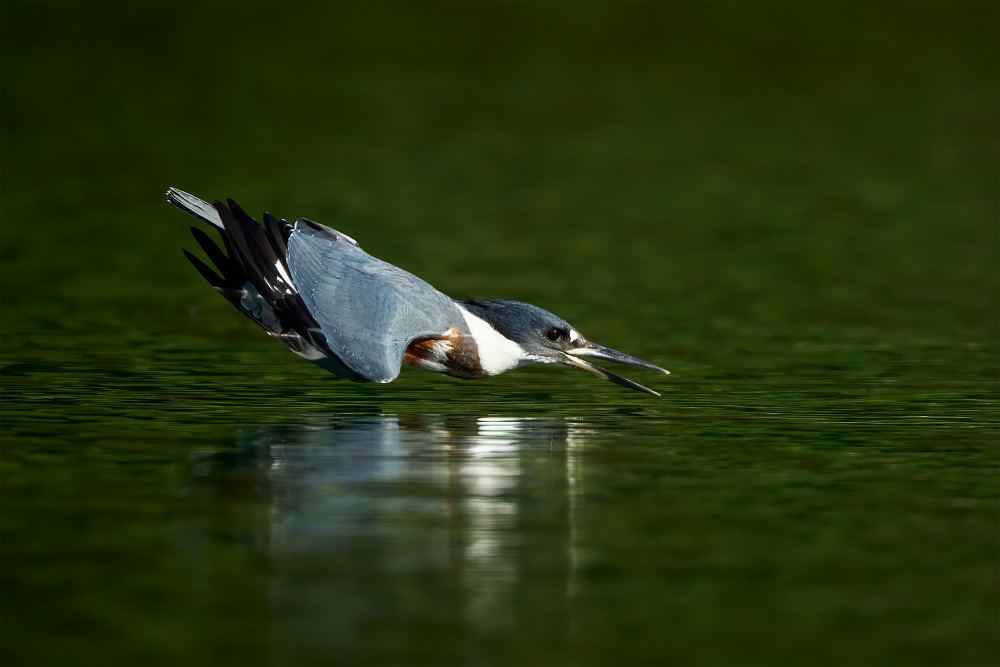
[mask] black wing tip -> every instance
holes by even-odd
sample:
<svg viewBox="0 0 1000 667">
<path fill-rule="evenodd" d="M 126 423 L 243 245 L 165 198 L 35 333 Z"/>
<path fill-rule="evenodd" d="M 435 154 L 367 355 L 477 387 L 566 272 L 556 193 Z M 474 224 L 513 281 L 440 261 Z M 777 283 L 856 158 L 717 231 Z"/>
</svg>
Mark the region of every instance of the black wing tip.
<svg viewBox="0 0 1000 667">
<path fill-rule="evenodd" d="M 219 289 L 228 287 L 225 281 L 206 264 L 196 256 L 187 250 L 182 248 L 182 251 L 186 257 L 212 287 Z"/>
<path fill-rule="evenodd" d="M 251 316 L 242 307 L 240 310 L 272 335 L 282 336 L 293 330 L 305 341 L 354 375 L 354 381 L 372 381 L 368 377 L 350 367 L 332 349 L 314 318 L 297 292 L 291 293 L 274 287 L 283 279 L 276 273 L 275 264 L 285 262 L 286 242 L 294 227 L 286 221 L 277 219 L 269 213 L 265 213 L 263 225 L 246 213 L 234 199 L 228 197 L 225 203 L 217 199 L 212 206 L 219 214 L 221 236 L 228 253 L 228 258 L 202 230 L 192 227 L 192 235 L 223 275 L 221 277 L 200 259 L 185 249 L 184 254 L 207 281 L 228 300 L 239 307 L 242 286 L 248 281 L 271 307 L 280 320 L 282 328 L 279 332 Z"/>
<path fill-rule="evenodd" d="M 193 226 L 189 229 L 196 241 L 205 253 L 217 271 L 221 274 L 226 285 L 233 288 L 242 286 L 246 281 L 245 275 L 237 263 L 233 261 L 232 250 L 227 243 L 226 248 L 231 253 L 228 257 L 209 236 L 201 229 Z M 223 236 L 224 241 L 228 240 Z"/>
</svg>

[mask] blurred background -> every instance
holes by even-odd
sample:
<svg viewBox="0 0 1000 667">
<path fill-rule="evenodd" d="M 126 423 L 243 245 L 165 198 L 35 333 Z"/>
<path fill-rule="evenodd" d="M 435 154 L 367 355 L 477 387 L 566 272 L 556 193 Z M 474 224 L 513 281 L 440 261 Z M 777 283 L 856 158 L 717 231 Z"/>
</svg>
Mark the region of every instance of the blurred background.
<svg viewBox="0 0 1000 667">
<path fill-rule="evenodd" d="M 3 656 L 5 664 L 994 664 L 998 647 L 998 408 L 1000 241 L 998 218 L 998 6 L 994 3 L 120 3 L 6 2 L 0 7 L 2 343 Z M 315 219 L 353 236 L 370 253 L 415 273 L 454 298 L 511 298 L 535 303 L 568 319 L 591 339 L 669 368 L 672 376 L 628 375 L 664 394 L 657 400 L 568 369 L 525 369 L 477 383 L 408 370 L 388 387 L 341 383 L 270 342 L 212 291 L 182 257 L 192 222 L 163 201 L 169 185 L 210 200 L 233 197 L 251 213 Z"/>
</svg>

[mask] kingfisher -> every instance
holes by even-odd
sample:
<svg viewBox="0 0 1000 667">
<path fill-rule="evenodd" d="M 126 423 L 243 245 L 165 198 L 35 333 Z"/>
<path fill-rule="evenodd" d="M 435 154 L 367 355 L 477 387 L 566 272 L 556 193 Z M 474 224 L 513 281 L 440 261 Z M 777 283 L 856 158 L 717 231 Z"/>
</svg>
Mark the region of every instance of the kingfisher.
<svg viewBox="0 0 1000 667">
<path fill-rule="evenodd" d="M 168 202 L 219 231 L 225 252 L 199 227 L 190 230 L 215 269 L 185 249 L 186 257 L 214 289 L 264 331 L 293 352 L 341 378 L 357 382 L 389 383 L 398 377 L 402 363 L 462 379 L 481 379 L 525 365 L 558 363 L 578 368 L 625 387 L 658 396 L 657 392 L 589 362 L 584 357 L 618 362 L 669 374 L 663 368 L 633 356 L 593 343 L 562 318 L 528 303 L 497 299 L 454 300 L 412 274 L 364 252 L 353 238 L 331 228 L 301 217 L 293 224 L 264 212 L 262 225 L 247 214 L 233 199 L 212 204 L 172 187 L 165 193 Z"/>
</svg>

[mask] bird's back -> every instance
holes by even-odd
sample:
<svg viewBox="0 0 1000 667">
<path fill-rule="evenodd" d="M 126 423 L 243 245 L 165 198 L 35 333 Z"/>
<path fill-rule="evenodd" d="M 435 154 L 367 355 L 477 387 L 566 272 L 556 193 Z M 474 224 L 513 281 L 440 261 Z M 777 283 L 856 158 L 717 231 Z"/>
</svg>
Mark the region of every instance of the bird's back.
<svg viewBox="0 0 1000 667">
<path fill-rule="evenodd" d="M 368 254 L 349 238 L 315 222 L 299 219 L 287 242 L 287 264 L 302 299 L 322 330 L 331 349 L 356 372 L 376 382 L 389 382 L 398 376 L 406 347 L 415 340 L 440 336 L 451 328 L 461 335 L 468 334 L 468 328 L 454 301 L 414 275 Z"/>
</svg>

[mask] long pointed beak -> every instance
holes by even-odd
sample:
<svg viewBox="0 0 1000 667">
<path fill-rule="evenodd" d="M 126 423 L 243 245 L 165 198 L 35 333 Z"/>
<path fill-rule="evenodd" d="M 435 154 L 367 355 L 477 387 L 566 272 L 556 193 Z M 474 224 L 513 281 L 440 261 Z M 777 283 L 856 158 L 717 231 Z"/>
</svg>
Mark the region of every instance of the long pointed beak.
<svg viewBox="0 0 1000 667">
<path fill-rule="evenodd" d="M 661 394 L 596 365 L 589 363 L 579 357 L 587 357 L 604 359 L 658 371 L 669 375 L 669 371 L 644 360 L 595 344 L 589 343 L 584 347 L 577 348 L 564 352 L 560 362 L 586 371 L 622 386 L 658 396 Z"/>
<path fill-rule="evenodd" d="M 574 349 L 568 351 L 568 354 L 580 357 L 586 357 L 603 359 L 654 370 L 669 375 L 669 371 L 639 358 L 608 348 L 588 342 L 586 346 Z"/>
</svg>

